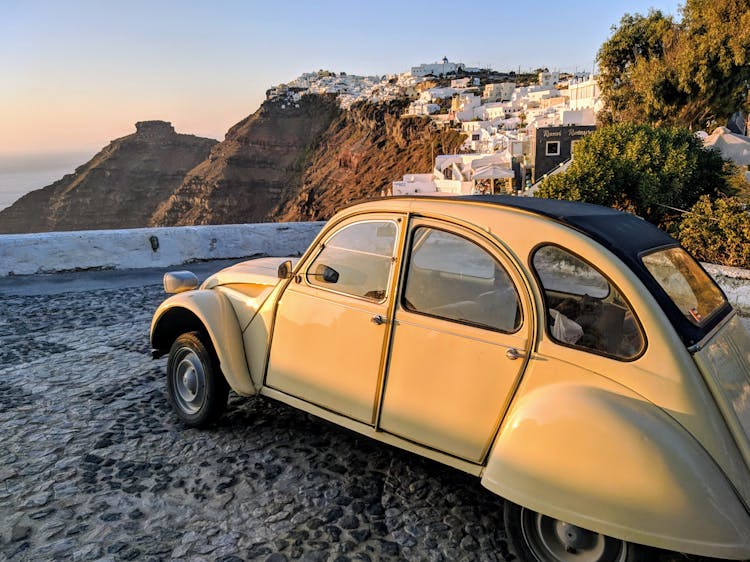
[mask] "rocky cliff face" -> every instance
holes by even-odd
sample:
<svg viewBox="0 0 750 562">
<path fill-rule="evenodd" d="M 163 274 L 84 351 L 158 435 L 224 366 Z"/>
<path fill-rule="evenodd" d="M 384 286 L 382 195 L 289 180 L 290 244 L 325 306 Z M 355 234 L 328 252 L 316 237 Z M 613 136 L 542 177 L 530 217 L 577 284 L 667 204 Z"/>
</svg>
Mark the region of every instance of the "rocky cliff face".
<svg viewBox="0 0 750 562">
<path fill-rule="evenodd" d="M 265 101 L 259 110 L 230 129 L 225 140 L 214 147 L 207 159 L 189 172 L 180 186 L 159 208 L 151 219 L 154 226 L 261 222 L 268 221 L 281 199 L 296 192 L 309 155 L 318 146 L 321 137 L 342 113 L 334 97 L 307 95 L 296 103 L 283 100 Z"/>
<path fill-rule="evenodd" d="M 112 142 L 89 162 L 48 187 L 29 193 L 0 213 L 0 233 L 123 228 L 184 225 L 317 220 L 326 219 L 351 201 L 378 195 L 406 173 L 429 173 L 436 155 L 456 151 L 465 137 L 456 131 L 437 129 L 427 117 L 400 118 L 407 100 L 383 104 L 359 103 L 342 112 L 334 96 L 306 95 L 297 103 L 286 100 L 265 101 L 258 111 L 231 128 L 222 142 L 176 133 L 168 122 L 154 121 L 138 123 L 136 133 Z"/>
<path fill-rule="evenodd" d="M 464 135 L 452 130 L 436 129 L 430 119 L 425 117 L 400 117 L 408 102 L 404 100 L 375 105 L 368 103 L 358 103 L 336 120 L 322 137 L 320 142 L 306 160 L 298 187 L 289 190 L 269 218 L 286 221 L 324 220 L 349 203 L 364 198 L 377 196 L 391 188 L 392 182 L 409 173 L 427 173 L 432 170 L 435 155 L 456 152 L 465 139 Z"/>
<path fill-rule="evenodd" d="M 399 101 L 376 105 L 365 103 L 356 104 L 348 111 L 339 110 L 334 98 L 309 95 L 302 98 L 298 108 L 279 101 L 265 102 L 257 112 L 230 129 L 225 141 L 214 147 L 208 159 L 190 172 L 180 187 L 158 210 L 153 219 L 153 225 L 180 225 L 254 222 L 274 220 L 299 221 L 327 219 L 340 208 L 353 201 L 378 195 L 406 173 L 425 173 L 431 171 L 435 154 L 455 152 L 465 137 L 454 131 L 439 131 L 425 118 L 400 118 L 407 101 Z"/>
<path fill-rule="evenodd" d="M 12 233 L 98 229 L 129 228 L 147 226 L 153 213 L 180 185 L 187 172 L 207 157 L 216 140 L 176 133 L 170 123 L 159 121 L 137 122 L 135 133 L 113 141 L 90 161 L 51 185 L 29 193 L 4 210 L 0 211 L 0 233 Z"/>
</svg>

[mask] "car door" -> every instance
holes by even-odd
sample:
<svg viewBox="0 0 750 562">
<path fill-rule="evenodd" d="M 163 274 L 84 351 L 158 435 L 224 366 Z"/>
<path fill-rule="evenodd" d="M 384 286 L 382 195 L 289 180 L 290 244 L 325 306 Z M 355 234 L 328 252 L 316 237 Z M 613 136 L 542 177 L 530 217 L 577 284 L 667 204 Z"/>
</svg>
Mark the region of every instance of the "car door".
<svg viewBox="0 0 750 562">
<path fill-rule="evenodd" d="M 422 219 L 412 223 L 400 299 L 396 308 L 387 376 L 378 426 L 384 431 L 473 462 L 481 462 L 486 454 L 523 371 L 530 343 L 528 299 L 521 298 L 521 277 L 496 247 L 472 231 L 436 221 Z"/>
<path fill-rule="evenodd" d="M 266 385 L 338 413 L 369 424 L 374 424 L 377 397 L 381 386 L 384 354 L 389 325 L 387 318 L 393 290 L 397 247 L 403 221 L 397 215 L 379 214 L 350 220 L 335 228 L 304 264 L 279 300 L 271 345 Z"/>
</svg>

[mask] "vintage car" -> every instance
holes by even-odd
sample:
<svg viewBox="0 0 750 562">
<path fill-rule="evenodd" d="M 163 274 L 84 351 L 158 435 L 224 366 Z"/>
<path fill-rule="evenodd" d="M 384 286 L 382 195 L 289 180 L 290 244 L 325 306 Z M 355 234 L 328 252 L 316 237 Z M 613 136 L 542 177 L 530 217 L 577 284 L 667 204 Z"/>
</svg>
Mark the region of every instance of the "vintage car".
<svg viewBox="0 0 750 562">
<path fill-rule="evenodd" d="M 156 357 L 168 354 L 167 391 L 177 415 L 190 426 L 213 423 L 225 408 L 228 392 L 269 397 L 371 437 L 478 476 L 482 485 L 505 499 L 506 528 L 521 559 L 545 561 L 621 561 L 641 558 L 651 547 L 731 559 L 750 558 L 750 337 L 725 296 L 700 265 L 667 234 L 633 215 L 589 204 L 506 196 L 394 197 L 353 205 L 331 218 L 301 259 L 265 258 L 237 264 L 211 276 L 198 288 L 194 275 L 184 272 L 165 275 L 165 290 L 174 293 L 154 313 L 150 339 Z"/>
</svg>

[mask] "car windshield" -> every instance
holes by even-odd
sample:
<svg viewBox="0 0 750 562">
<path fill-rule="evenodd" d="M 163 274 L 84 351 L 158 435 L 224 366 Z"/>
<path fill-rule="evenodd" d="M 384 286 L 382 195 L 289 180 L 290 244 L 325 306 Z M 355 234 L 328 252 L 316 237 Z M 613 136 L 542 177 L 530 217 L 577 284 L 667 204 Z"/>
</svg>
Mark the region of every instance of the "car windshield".
<svg viewBox="0 0 750 562">
<path fill-rule="evenodd" d="M 641 259 L 644 265 L 657 282 L 686 318 L 694 325 L 701 326 L 726 303 L 726 299 L 716 284 L 691 256 L 681 248 L 673 247 L 644 255 Z"/>
</svg>

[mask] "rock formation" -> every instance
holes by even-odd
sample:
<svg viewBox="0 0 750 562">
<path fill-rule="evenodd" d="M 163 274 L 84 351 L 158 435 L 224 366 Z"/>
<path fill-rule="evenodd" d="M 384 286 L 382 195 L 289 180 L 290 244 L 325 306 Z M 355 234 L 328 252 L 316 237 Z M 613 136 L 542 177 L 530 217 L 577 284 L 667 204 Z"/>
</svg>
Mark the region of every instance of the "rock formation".
<svg viewBox="0 0 750 562">
<path fill-rule="evenodd" d="M 300 99 L 299 107 L 280 100 L 266 101 L 257 112 L 231 128 L 225 141 L 215 146 L 207 160 L 191 171 L 177 191 L 159 208 L 152 221 L 154 225 L 220 224 L 276 220 L 289 221 L 321 220 L 328 218 L 341 207 L 355 200 L 374 196 L 391 187 L 391 182 L 410 172 L 430 172 L 435 155 L 456 151 L 465 138 L 458 132 L 437 130 L 427 117 L 401 118 L 407 100 L 381 104 L 357 103 L 348 111 L 339 110 L 334 97 L 307 95 Z"/>
<path fill-rule="evenodd" d="M 284 100 L 268 100 L 253 114 L 231 128 L 224 141 L 215 146 L 207 159 L 189 172 L 180 186 L 159 208 L 152 218 L 152 225 L 184 225 L 258 222 L 267 221 L 287 192 L 296 192 L 309 155 L 317 149 L 322 135 L 342 112 L 333 96 L 308 95 L 295 102 Z"/>
<path fill-rule="evenodd" d="M 254 113 L 231 128 L 223 142 L 175 133 L 170 123 L 155 121 L 136 123 L 136 133 L 114 141 L 87 163 L 48 187 L 31 192 L 0 213 L 0 233 L 261 222 L 323 220 L 354 200 L 378 195 L 406 173 L 429 173 L 436 155 L 455 152 L 465 138 L 457 131 L 438 129 L 428 117 L 401 117 L 408 100 L 396 100 L 380 104 L 359 101 L 348 110 L 341 110 L 334 96 L 309 94 L 295 102 L 288 98 L 268 100 Z"/>
<path fill-rule="evenodd" d="M 359 102 L 332 124 L 308 158 L 298 187 L 288 191 L 270 217 L 274 220 L 290 221 L 325 220 L 341 208 L 357 200 L 380 195 L 392 187 L 392 182 L 409 173 L 428 173 L 433 169 L 435 155 L 455 153 L 466 138 L 458 131 L 437 129 L 428 117 L 400 117 L 408 102 L 404 100 L 378 104 Z"/>
<path fill-rule="evenodd" d="M 211 148 L 218 141 L 175 132 L 171 124 L 163 121 L 146 121 L 137 123 L 135 133 L 113 141 L 88 162 L 49 186 L 30 192 L 0 213 L 0 233 L 12 233 L 146 227 L 158 205 L 168 198 L 181 183 L 187 172 L 207 157 Z"/>
</svg>

